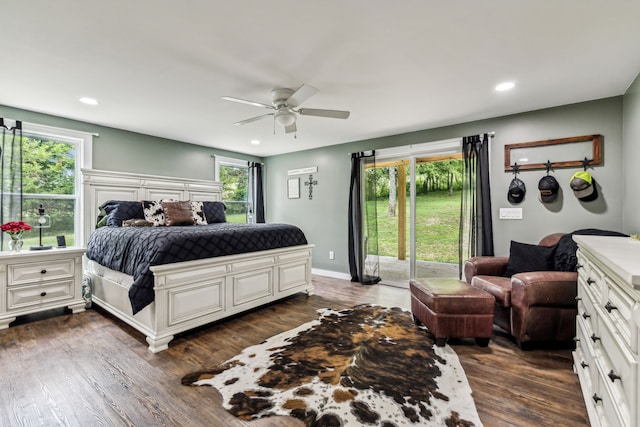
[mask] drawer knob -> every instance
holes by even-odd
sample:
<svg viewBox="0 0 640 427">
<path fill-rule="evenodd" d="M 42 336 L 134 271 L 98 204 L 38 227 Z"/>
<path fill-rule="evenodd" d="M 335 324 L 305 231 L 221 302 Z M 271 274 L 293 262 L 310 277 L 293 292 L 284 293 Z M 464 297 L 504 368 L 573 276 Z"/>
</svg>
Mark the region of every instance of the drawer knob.
<svg viewBox="0 0 640 427">
<path fill-rule="evenodd" d="M 577 270 L 584 267 L 582 264 L 577 264 L 576 266 L 576 270 Z"/>
<path fill-rule="evenodd" d="M 613 305 L 609 300 L 606 305 L 604 307 L 610 314 L 612 310 L 617 309 L 617 306 Z"/>
<path fill-rule="evenodd" d="M 602 339 L 594 334 L 596 333 L 593 333 L 590 338 L 591 338 L 594 343 L 599 340 Z"/>
<path fill-rule="evenodd" d="M 585 319 L 592 317 L 590 315 L 585 312 L 582 314 L 582 317 Z"/>
<path fill-rule="evenodd" d="M 580 341 L 580 338 L 576 337 L 575 338 L 574 336 L 573 341 L 577 343 L 578 342 Z"/>
<path fill-rule="evenodd" d="M 586 362 L 582 361 L 581 363 L 581 367 L 584 368 L 585 368 L 589 366 Z"/>
<path fill-rule="evenodd" d="M 45 269 L 43 269 L 39 272 L 42 274 L 46 274 L 47 272 L 47 270 Z"/>
<path fill-rule="evenodd" d="M 577 296 L 573 299 L 575 299 L 575 301 L 580 301 L 583 299 L 581 297 Z"/>
<path fill-rule="evenodd" d="M 589 286 L 594 283 L 595 283 L 595 280 L 594 280 L 590 278 L 589 277 L 586 281 L 586 282 Z"/>
<path fill-rule="evenodd" d="M 599 397 L 595 392 L 592 397 L 593 401 L 597 404 L 599 402 L 603 400 L 601 399 L 603 398 Z"/>
<path fill-rule="evenodd" d="M 622 378 L 619 375 L 615 374 L 613 370 L 611 370 L 608 374 L 608 376 L 613 383 L 616 379 L 619 380 Z"/>
<path fill-rule="evenodd" d="M 41 292 L 40 295 L 42 297 L 44 297 L 48 294 L 45 292 Z"/>
</svg>

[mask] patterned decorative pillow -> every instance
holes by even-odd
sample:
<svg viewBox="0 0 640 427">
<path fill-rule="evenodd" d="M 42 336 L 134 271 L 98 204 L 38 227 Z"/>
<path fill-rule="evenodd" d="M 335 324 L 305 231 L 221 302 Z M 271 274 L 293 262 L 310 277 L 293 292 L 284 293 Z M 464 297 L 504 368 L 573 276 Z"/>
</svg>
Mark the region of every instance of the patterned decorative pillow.
<svg viewBox="0 0 640 427">
<path fill-rule="evenodd" d="M 191 209 L 194 222 L 195 225 L 206 225 L 207 221 L 204 212 L 203 202 L 199 201 L 191 201 Z"/>
<path fill-rule="evenodd" d="M 192 210 L 191 202 L 187 201 L 160 201 L 164 212 L 165 225 L 169 226 L 188 225 L 194 225 L 194 220 Z"/>
<path fill-rule="evenodd" d="M 121 227 L 124 220 L 135 218 L 140 218 L 144 217 L 143 208 L 142 204 L 138 201 L 117 201 L 111 200 L 102 204 L 99 208 L 105 211 L 107 220 L 105 225 L 115 227 Z"/>
<path fill-rule="evenodd" d="M 217 201 L 204 201 L 203 204 L 203 208 L 207 223 L 209 224 L 214 223 L 219 223 L 226 222 L 226 216 L 225 214 L 226 206 L 223 202 Z"/>
<path fill-rule="evenodd" d="M 165 219 L 164 210 L 162 206 L 162 201 L 172 201 L 169 199 L 164 200 L 148 201 L 142 201 L 143 211 L 143 216 L 145 219 L 153 224 L 153 226 L 165 226 Z"/>
</svg>

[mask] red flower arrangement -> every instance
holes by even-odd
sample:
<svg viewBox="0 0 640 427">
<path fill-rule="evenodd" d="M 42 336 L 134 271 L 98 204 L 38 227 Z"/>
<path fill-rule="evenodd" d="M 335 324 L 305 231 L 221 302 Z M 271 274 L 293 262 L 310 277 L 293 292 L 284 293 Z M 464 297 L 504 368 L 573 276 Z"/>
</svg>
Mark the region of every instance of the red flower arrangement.
<svg viewBox="0 0 640 427">
<path fill-rule="evenodd" d="M 23 221 L 13 221 L 1 225 L 1 232 L 6 232 L 10 235 L 13 240 L 19 239 L 24 231 L 28 231 L 32 229 L 32 226 Z"/>
</svg>

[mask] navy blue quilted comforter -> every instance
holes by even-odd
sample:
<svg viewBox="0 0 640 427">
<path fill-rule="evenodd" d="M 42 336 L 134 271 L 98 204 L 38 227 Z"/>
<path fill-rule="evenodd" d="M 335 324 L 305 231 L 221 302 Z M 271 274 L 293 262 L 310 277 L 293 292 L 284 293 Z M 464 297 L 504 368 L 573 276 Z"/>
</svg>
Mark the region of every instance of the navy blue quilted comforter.
<svg viewBox="0 0 640 427">
<path fill-rule="evenodd" d="M 153 275 L 149 268 L 151 266 L 279 248 L 307 244 L 306 237 L 299 228 L 286 224 L 249 224 L 217 223 L 208 225 L 160 227 L 101 227 L 91 234 L 87 247 L 86 256 L 104 266 L 133 276 L 134 281 L 129 291 L 129 295 L 134 315 L 154 300 Z"/>
</svg>

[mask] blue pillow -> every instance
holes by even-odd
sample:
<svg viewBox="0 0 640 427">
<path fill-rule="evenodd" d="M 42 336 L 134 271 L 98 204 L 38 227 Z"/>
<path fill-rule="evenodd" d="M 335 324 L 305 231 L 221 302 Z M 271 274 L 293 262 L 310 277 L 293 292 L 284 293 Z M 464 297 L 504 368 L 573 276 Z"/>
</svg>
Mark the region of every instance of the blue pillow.
<svg viewBox="0 0 640 427">
<path fill-rule="evenodd" d="M 225 215 L 226 206 L 223 202 L 217 201 L 204 201 L 203 204 L 203 210 L 208 224 L 215 223 L 221 223 L 226 222 L 226 213 Z"/>
<path fill-rule="evenodd" d="M 106 226 L 121 227 L 124 220 L 133 219 L 145 219 L 142 203 L 139 201 L 116 201 L 110 200 L 101 205 L 99 208 L 104 209 L 107 215 Z"/>
</svg>

